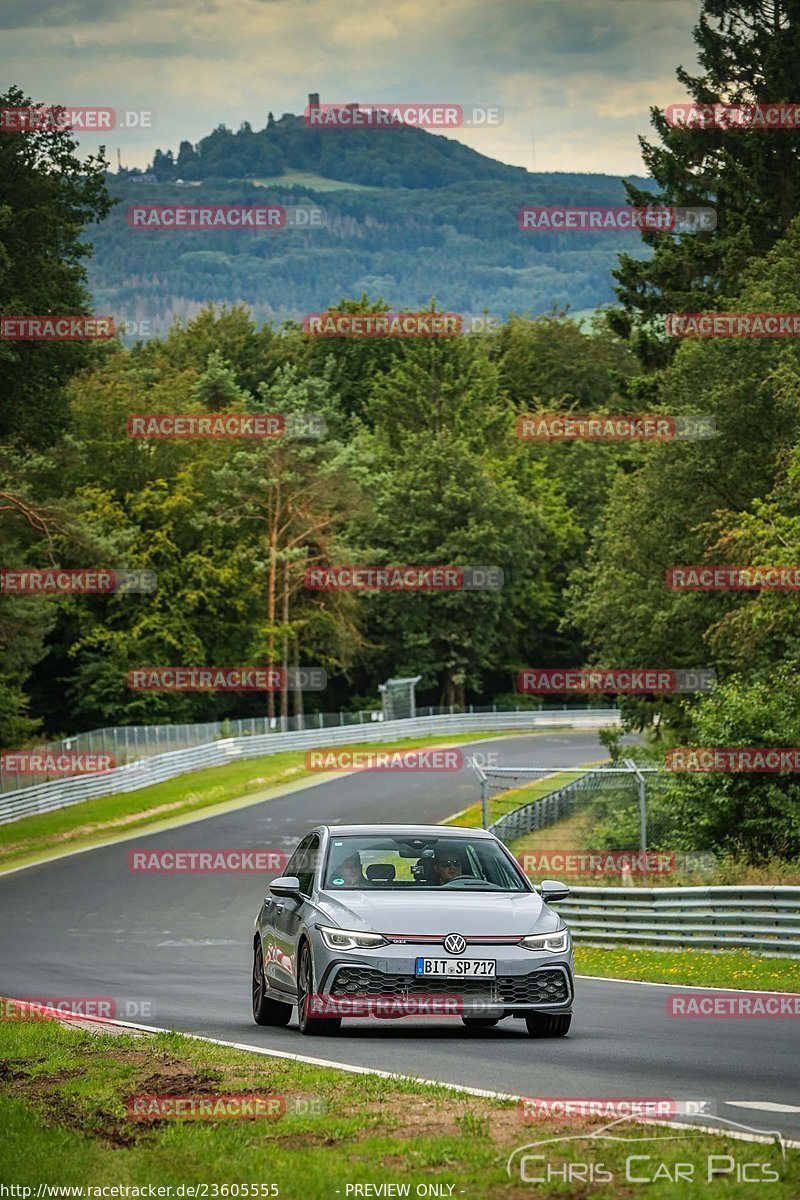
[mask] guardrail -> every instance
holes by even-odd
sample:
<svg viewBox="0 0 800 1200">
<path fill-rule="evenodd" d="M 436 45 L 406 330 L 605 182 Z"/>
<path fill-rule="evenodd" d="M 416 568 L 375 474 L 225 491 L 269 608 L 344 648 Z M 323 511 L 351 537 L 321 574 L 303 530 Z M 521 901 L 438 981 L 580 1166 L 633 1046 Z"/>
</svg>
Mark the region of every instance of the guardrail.
<svg viewBox="0 0 800 1200">
<path fill-rule="evenodd" d="M 569 899 L 558 904 L 558 910 L 568 925 L 574 940 L 604 947 L 620 945 L 629 946 L 690 948 L 715 951 L 745 948 L 776 956 L 800 957 L 800 886 L 758 886 L 754 885 L 658 888 L 600 888 L 589 886 L 572 887 Z"/>
<path fill-rule="evenodd" d="M 370 724 L 222 739 L 208 744 L 148 757 L 107 772 L 52 781 L 9 793 L 0 798 L 0 825 L 28 815 L 50 811 L 102 796 L 134 791 L 195 770 L 228 764 L 234 761 L 295 750 L 370 742 L 384 742 L 412 737 L 485 732 L 525 731 L 545 727 L 599 728 L 620 723 L 619 710 L 599 709 L 461 714 L 411 718 Z"/>
<path fill-rule="evenodd" d="M 575 941 L 605 947 L 615 946 L 715 950 L 745 948 L 775 956 L 800 957 L 800 887 L 784 885 L 658 887 L 660 888 L 571 886 L 569 899 L 558 904 L 558 912 L 563 916 Z M 549 794 L 506 814 L 488 828 L 505 843 L 537 829 L 543 828 L 570 815 L 580 794 L 601 787 L 601 770 L 597 768 Z"/>
<path fill-rule="evenodd" d="M 125 765 L 143 758 L 204 745 L 220 739 L 285 733 L 379 723 L 388 718 L 383 711 L 361 709 L 356 711 L 318 712 L 289 716 L 253 716 L 246 718 L 228 718 L 215 722 L 113 726 L 90 730 L 26 748 L 20 757 L 28 753 L 57 756 L 64 754 L 94 754 L 109 755 L 115 767 Z M 0 769 L 0 795 L 59 779 L 57 770 L 40 777 L 21 766 L 17 769 Z M 502 703 L 500 707 L 495 703 L 483 706 L 470 704 L 467 713 L 472 714 L 569 711 L 569 705 L 552 705 L 534 709 Z M 458 714 L 454 706 L 418 706 L 411 715 L 418 718 Z M 398 714 L 391 719 L 408 719 Z"/>
</svg>

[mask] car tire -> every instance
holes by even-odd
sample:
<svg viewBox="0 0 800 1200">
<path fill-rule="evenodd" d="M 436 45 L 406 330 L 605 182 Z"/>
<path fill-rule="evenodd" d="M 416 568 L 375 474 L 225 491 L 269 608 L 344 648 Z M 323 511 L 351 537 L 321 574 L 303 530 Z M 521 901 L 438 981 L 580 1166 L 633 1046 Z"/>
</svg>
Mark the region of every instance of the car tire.
<svg viewBox="0 0 800 1200">
<path fill-rule="evenodd" d="M 267 996 L 264 979 L 263 962 L 263 951 L 259 938 L 254 947 L 254 953 L 252 977 L 252 1010 L 255 1023 L 262 1026 L 285 1027 L 289 1022 L 292 1011 L 292 1006 L 272 999 Z"/>
<path fill-rule="evenodd" d="M 308 1013 L 308 996 L 313 994 L 314 984 L 313 961 L 309 942 L 304 942 L 299 953 L 297 986 L 298 990 L 298 1024 L 301 1034 L 308 1036 L 326 1036 L 338 1032 L 341 1026 L 341 1017 L 315 1017 Z"/>
<path fill-rule="evenodd" d="M 489 1028 L 497 1025 L 502 1018 L 476 1017 L 471 1017 L 461 1016 L 462 1024 L 469 1028 Z"/>
<path fill-rule="evenodd" d="M 525 1018 L 528 1034 L 533 1037 L 542 1038 L 564 1037 L 570 1029 L 572 1014 L 531 1014 Z"/>
</svg>

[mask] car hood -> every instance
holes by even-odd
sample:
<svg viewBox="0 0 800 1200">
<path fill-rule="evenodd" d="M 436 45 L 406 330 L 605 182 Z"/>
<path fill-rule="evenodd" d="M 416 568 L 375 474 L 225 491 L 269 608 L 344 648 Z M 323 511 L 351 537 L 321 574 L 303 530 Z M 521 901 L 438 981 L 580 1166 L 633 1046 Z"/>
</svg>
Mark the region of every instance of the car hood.
<svg viewBox="0 0 800 1200">
<path fill-rule="evenodd" d="M 340 927 L 361 929 L 403 936 L 422 934 L 443 936 L 454 931 L 465 936 L 527 934 L 535 930 L 549 932 L 560 924 L 557 914 L 545 906 L 537 893 L 502 893 L 453 891 L 445 894 L 433 890 L 412 894 L 402 891 L 377 891 L 319 892 L 317 898 L 318 909 Z"/>
</svg>

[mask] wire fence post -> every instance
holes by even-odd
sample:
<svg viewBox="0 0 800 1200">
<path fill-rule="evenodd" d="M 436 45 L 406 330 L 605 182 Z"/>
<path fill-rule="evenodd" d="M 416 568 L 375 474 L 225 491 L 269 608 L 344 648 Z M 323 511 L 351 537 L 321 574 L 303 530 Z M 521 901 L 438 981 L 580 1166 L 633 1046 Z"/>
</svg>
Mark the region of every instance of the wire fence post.
<svg viewBox="0 0 800 1200">
<path fill-rule="evenodd" d="M 489 828 L 489 786 L 488 781 L 485 776 L 481 781 L 481 802 L 482 826 L 485 830 Z"/>
<path fill-rule="evenodd" d="M 625 758 L 624 763 L 634 774 L 637 782 L 639 810 L 639 831 L 640 851 L 644 853 L 647 849 L 646 795 L 646 784 L 644 776 L 639 770 L 633 760 Z"/>
</svg>

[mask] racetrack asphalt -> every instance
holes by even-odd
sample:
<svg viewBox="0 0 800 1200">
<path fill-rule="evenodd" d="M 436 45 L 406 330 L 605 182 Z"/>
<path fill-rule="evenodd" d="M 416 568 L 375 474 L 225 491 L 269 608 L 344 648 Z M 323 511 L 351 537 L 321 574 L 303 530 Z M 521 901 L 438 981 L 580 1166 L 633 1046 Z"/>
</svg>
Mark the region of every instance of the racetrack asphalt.
<svg viewBox="0 0 800 1200">
<path fill-rule="evenodd" d="M 436 823 L 479 799 L 472 771 L 456 773 L 357 773 L 217 816 L 33 866 L 0 877 L 0 994 L 18 998 L 111 997 L 121 1018 L 280 1051 L 518 1095 L 542 1097 L 663 1097 L 710 1102 L 709 1123 L 779 1131 L 787 1138 L 800 1138 L 800 1020 L 789 1018 L 733 1018 L 679 1019 L 666 1015 L 667 997 L 695 989 L 578 978 L 573 1027 L 566 1039 L 529 1039 L 522 1021 L 507 1020 L 491 1030 L 467 1031 L 457 1020 L 345 1021 L 340 1034 L 329 1038 L 301 1037 L 294 1022 L 286 1029 L 257 1028 L 250 1015 L 251 926 L 265 891 L 265 877 L 253 874 L 159 874 L 130 872 L 127 854 L 133 849 L 291 849 L 315 823 L 380 822 Z M 606 756 L 594 731 L 554 732 L 476 742 L 475 753 L 497 752 L 499 765 L 576 765 Z"/>
</svg>

